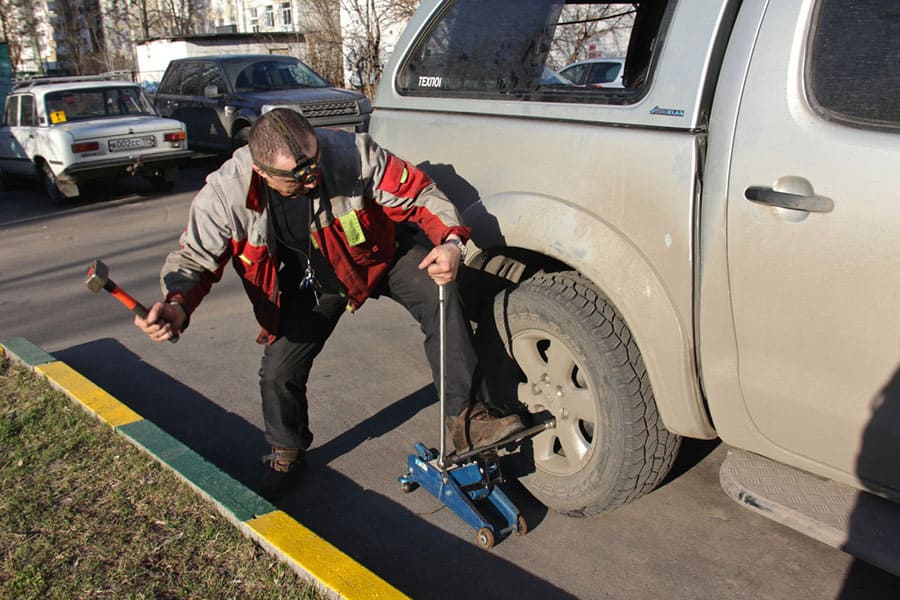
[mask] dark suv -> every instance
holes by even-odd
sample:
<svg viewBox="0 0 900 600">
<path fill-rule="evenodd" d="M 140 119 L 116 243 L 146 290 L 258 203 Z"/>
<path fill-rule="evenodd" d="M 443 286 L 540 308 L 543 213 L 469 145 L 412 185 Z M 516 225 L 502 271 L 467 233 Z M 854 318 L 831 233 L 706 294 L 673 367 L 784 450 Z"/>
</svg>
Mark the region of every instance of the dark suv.
<svg viewBox="0 0 900 600">
<path fill-rule="evenodd" d="M 191 149 L 215 152 L 228 152 L 247 143 L 249 128 L 261 114 L 276 107 L 288 107 L 302 113 L 314 126 L 340 128 L 358 132 L 367 131 L 372 106 L 363 94 L 336 88 L 297 58 L 277 55 L 228 55 L 186 58 L 171 61 L 166 71 L 155 98 L 156 109 L 164 116 L 180 120 L 187 125 L 188 142 Z"/>
</svg>

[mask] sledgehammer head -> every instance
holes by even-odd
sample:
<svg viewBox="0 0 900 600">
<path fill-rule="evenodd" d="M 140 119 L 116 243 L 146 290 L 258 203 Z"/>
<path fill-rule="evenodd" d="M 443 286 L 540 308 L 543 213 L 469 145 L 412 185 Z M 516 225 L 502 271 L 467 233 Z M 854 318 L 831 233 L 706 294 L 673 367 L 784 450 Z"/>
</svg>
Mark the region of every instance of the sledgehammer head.
<svg viewBox="0 0 900 600">
<path fill-rule="evenodd" d="M 148 313 L 146 308 L 135 299 L 117 286 L 116 283 L 109 278 L 109 268 L 100 260 L 95 260 L 89 268 L 87 274 L 85 283 L 89 290 L 96 293 L 104 289 L 123 304 L 130 310 L 141 317 L 145 319 Z"/>
<path fill-rule="evenodd" d="M 97 293 L 104 288 L 109 280 L 109 268 L 100 260 L 95 260 L 88 269 L 87 276 L 85 280 L 86 287 L 93 292 Z"/>
</svg>

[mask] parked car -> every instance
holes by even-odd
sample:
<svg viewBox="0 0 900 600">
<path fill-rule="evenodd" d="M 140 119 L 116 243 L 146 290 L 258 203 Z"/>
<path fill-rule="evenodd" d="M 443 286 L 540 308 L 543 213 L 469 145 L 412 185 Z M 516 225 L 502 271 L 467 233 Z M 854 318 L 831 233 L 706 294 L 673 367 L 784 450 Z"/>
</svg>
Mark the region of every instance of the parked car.
<svg viewBox="0 0 900 600">
<path fill-rule="evenodd" d="M 620 57 L 607 57 L 586 59 L 572 63 L 559 70 L 560 74 L 577 85 L 594 87 L 623 88 L 622 78 L 624 70 L 625 59 Z"/>
<path fill-rule="evenodd" d="M 622 88 L 561 87 L 535 92 L 530 85 L 550 58 L 569 54 L 584 21 L 622 10 L 620 2 L 424 0 L 392 54 L 376 95 L 371 134 L 380 143 L 425 169 L 458 205 L 472 230 L 465 289 L 485 295 L 484 303 L 467 303 L 477 314 L 479 338 L 498 348 L 484 376 L 496 380 L 496 397 L 539 422 L 555 416 L 555 425 L 523 444 L 517 457 L 526 489 L 550 508 L 576 517 L 602 513 L 648 494 L 665 479 L 683 438 L 719 439 L 730 447 L 720 470 L 721 486 L 741 505 L 900 575 L 900 316 L 900 127 L 897 0 L 664 0 L 634 3 Z"/>
<path fill-rule="evenodd" d="M 357 132 L 367 131 L 372 106 L 365 96 L 356 92 L 336 88 L 296 57 L 276 55 L 229 55 L 184 58 L 172 61 L 168 66 L 155 96 L 155 105 L 162 115 L 186 122 L 189 142 L 192 149 L 228 154 L 235 148 L 247 143 L 249 129 L 261 114 L 277 107 L 288 107 L 303 113 L 315 127 L 335 127 Z"/>
<path fill-rule="evenodd" d="M 6 185 L 18 178 L 40 179 L 51 199 L 62 200 L 80 195 L 79 186 L 87 181 L 110 177 L 140 175 L 148 177 L 155 191 L 165 191 L 171 188 L 177 176 L 179 164 L 192 154 L 187 148 L 185 125 L 179 121 L 160 117 L 139 85 L 127 81 L 97 77 L 63 77 L 59 78 L 37 78 L 16 84 L 6 99 L 0 136 L 0 176 Z"/>
</svg>

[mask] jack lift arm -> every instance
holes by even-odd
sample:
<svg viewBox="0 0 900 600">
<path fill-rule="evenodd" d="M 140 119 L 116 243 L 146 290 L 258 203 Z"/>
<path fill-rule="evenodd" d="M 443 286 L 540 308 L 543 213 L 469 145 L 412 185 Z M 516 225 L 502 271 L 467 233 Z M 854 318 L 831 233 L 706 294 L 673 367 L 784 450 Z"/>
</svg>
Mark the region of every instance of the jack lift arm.
<svg viewBox="0 0 900 600">
<path fill-rule="evenodd" d="M 441 418 L 440 450 L 430 449 L 420 442 L 414 444 L 415 453 L 408 456 L 406 473 L 398 478 L 404 492 L 411 492 L 421 485 L 470 526 L 477 530 L 476 539 L 479 546 L 485 549 L 492 548 L 498 536 L 504 536 L 513 532 L 523 536 L 527 531 L 527 523 L 517 508 L 496 484 L 503 482 L 499 461 L 498 451 L 555 426 L 555 419 L 551 419 L 533 427 L 517 432 L 488 446 L 478 448 L 462 453 L 446 453 L 444 418 L 445 410 L 444 376 L 445 368 L 445 294 L 443 286 L 439 286 L 440 381 L 438 386 Z M 485 517 L 475 503 L 487 501 L 499 512 L 507 526 L 498 528 Z"/>
</svg>

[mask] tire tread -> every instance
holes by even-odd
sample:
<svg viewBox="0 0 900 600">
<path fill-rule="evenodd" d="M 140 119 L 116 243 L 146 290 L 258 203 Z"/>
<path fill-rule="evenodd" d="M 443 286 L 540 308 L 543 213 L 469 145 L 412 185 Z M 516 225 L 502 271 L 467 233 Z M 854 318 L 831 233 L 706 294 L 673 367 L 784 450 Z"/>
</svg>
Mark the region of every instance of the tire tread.
<svg viewBox="0 0 900 600">
<path fill-rule="evenodd" d="M 589 335 L 603 348 L 607 361 L 616 371 L 615 381 L 611 382 L 614 387 L 616 397 L 621 401 L 629 428 L 623 443 L 626 455 L 614 487 L 601 502 L 579 508 L 559 511 L 572 516 L 587 516 L 606 512 L 632 501 L 653 490 L 666 476 L 675 460 L 680 443 L 680 437 L 666 430 L 661 423 L 646 368 L 637 345 L 627 325 L 606 297 L 588 280 L 576 271 L 539 274 L 519 285 L 539 294 L 555 305 L 568 307 L 574 317 L 586 328 Z M 600 488 L 600 474 L 595 471 L 587 483 L 587 487 Z"/>
</svg>

